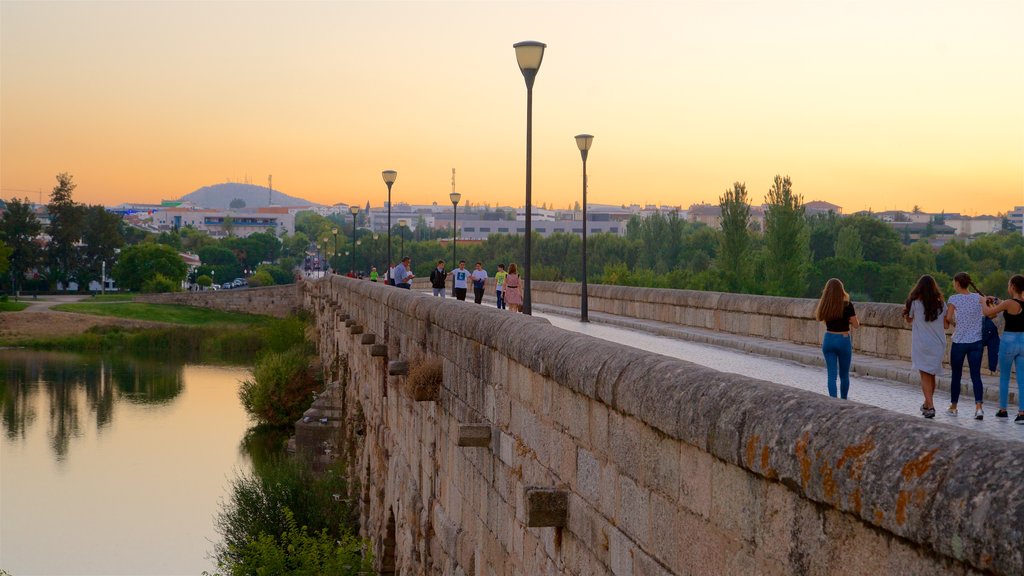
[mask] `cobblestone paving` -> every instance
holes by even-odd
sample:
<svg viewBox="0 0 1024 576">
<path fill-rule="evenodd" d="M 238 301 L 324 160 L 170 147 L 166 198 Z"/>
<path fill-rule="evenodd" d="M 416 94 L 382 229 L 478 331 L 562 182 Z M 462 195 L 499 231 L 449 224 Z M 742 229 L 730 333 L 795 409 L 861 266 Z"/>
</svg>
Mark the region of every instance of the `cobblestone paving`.
<svg viewBox="0 0 1024 576">
<path fill-rule="evenodd" d="M 771 358 L 736 350 L 702 344 L 596 323 L 584 324 L 575 319 L 555 314 L 538 313 L 535 309 L 535 316 L 546 318 L 555 326 L 572 331 L 681 359 L 718 370 L 770 381 L 820 394 L 827 395 L 824 368 L 808 366 L 787 360 Z M 961 396 L 959 417 L 945 413 L 949 400 L 949 393 L 940 391 L 935 393 L 936 424 L 961 427 L 1009 440 L 1024 441 L 1024 426 L 1013 423 L 1015 412 L 1011 407 L 1009 419 L 995 418 L 996 406 L 988 401 L 985 405 L 985 419 L 980 421 L 973 419 L 974 405 L 968 381 L 967 396 Z M 850 400 L 905 414 L 920 417 L 921 391 L 909 385 L 878 378 L 851 375 Z M 998 386 L 997 377 L 989 376 L 985 379 L 986 386 Z"/>
</svg>

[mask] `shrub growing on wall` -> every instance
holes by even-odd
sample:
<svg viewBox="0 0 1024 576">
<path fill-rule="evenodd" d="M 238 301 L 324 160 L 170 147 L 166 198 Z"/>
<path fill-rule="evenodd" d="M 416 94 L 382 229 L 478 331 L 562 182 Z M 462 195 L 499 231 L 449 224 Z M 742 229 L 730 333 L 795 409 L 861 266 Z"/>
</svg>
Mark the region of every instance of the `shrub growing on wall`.
<svg viewBox="0 0 1024 576">
<path fill-rule="evenodd" d="M 242 382 L 239 395 L 244 408 L 253 419 L 261 423 L 280 426 L 294 423 L 308 406 L 313 392 L 321 387 L 310 368 L 310 357 L 305 347 L 295 347 L 283 352 L 270 352 L 262 356 L 257 360 L 253 369 L 253 377 Z"/>
</svg>

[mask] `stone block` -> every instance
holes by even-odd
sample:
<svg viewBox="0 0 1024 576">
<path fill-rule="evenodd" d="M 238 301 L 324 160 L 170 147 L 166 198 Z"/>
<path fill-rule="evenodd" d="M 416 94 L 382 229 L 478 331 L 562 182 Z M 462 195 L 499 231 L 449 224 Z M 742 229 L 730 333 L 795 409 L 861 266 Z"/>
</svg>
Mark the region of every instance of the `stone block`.
<svg viewBox="0 0 1024 576">
<path fill-rule="evenodd" d="M 491 426 L 484 424 L 458 424 L 458 432 L 457 445 L 463 447 L 489 447 L 491 444 L 491 437 L 492 431 Z"/>
<path fill-rule="evenodd" d="M 345 327 L 350 327 L 357 323 L 356 322 L 356 321 L 350 317 L 345 320 Z"/>
<path fill-rule="evenodd" d="M 375 334 L 369 333 L 362 333 L 360 340 L 361 345 L 371 345 L 375 344 L 376 338 Z"/>
<path fill-rule="evenodd" d="M 563 527 L 567 526 L 568 510 L 568 491 L 551 488 L 527 487 L 524 494 L 524 502 L 526 518 L 525 523 L 527 527 Z"/>
<path fill-rule="evenodd" d="M 407 376 L 409 368 L 407 362 L 403 360 L 394 360 L 388 362 L 388 374 L 391 376 Z"/>
</svg>

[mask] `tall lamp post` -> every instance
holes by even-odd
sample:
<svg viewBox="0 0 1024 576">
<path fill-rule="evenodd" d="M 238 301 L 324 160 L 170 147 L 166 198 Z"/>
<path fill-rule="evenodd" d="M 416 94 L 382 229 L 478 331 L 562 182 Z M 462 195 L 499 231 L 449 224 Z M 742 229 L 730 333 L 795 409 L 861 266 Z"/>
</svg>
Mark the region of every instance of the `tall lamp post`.
<svg viewBox="0 0 1024 576">
<path fill-rule="evenodd" d="M 352 256 L 351 272 L 354 276 L 355 274 L 356 231 L 356 218 L 359 210 L 358 206 L 353 204 L 348 208 L 352 216 L 352 236 L 353 240 Z"/>
<path fill-rule="evenodd" d="M 332 228 L 332 233 L 334 237 L 334 254 L 336 255 L 338 252 L 338 246 L 337 242 L 338 236 L 338 229 L 339 228 L 336 227 Z"/>
<path fill-rule="evenodd" d="M 517 62 L 524 77 L 527 89 L 526 165 L 526 178 L 525 255 L 523 283 L 524 284 L 522 312 L 526 314 L 532 314 L 531 301 L 531 246 L 532 224 L 532 91 L 535 78 L 541 64 L 546 44 L 534 41 L 525 41 L 513 44 L 516 54 Z"/>
<path fill-rule="evenodd" d="M 372 237 L 374 241 L 373 246 L 373 252 L 372 257 L 375 261 L 377 255 L 376 254 L 376 250 L 378 249 L 378 245 L 377 243 L 379 239 L 379 234 L 375 233 L 374 233 Z"/>
<path fill-rule="evenodd" d="M 388 242 L 387 251 L 387 260 L 386 265 L 389 269 L 392 263 L 391 246 L 391 212 L 392 208 L 391 195 L 392 186 L 397 177 L 397 171 L 393 170 L 383 170 L 382 175 L 383 179 L 387 186 L 388 192 L 388 205 L 387 228 L 387 238 Z"/>
<path fill-rule="evenodd" d="M 582 236 L 582 273 L 580 318 L 581 322 L 589 322 L 588 313 L 587 268 L 587 173 L 586 166 L 589 149 L 592 147 L 593 136 L 589 134 L 580 134 L 575 136 L 576 143 L 581 154 L 583 165 L 583 186 L 582 195 L 583 199 L 582 208 L 583 229 Z"/>
<path fill-rule="evenodd" d="M 407 220 L 401 218 L 398 223 L 399 223 L 400 233 L 400 257 L 404 258 L 405 255 L 404 250 L 404 230 L 407 224 Z"/>
<path fill-rule="evenodd" d="M 317 265 L 317 269 L 323 269 L 323 258 L 321 254 L 321 247 L 320 243 L 316 243 L 317 253 L 317 259 L 318 263 Z M 319 277 L 318 273 L 315 277 Z"/>
<path fill-rule="evenodd" d="M 450 269 L 454 269 L 456 262 L 457 225 L 457 206 L 461 199 L 461 193 L 460 193 L 454 191 L 450 193 L 450 199 L 453 206 L 453 236 L 452 241 L 453 253 L 451 267 Z"/>
<path fill-rule="evenodd" d="M 327 249 L 330 245 L 327 237 L 322 239 L 322 244 L 325 257 L 329 266 L 329 268 L 333 269 L 333 265 L 327 256 Z M 324 269 L 324 276 L 326 276 L 327 269 Z M 335 254 L 332 256 L 336 256 L 336 252 Z"/>
</svg>

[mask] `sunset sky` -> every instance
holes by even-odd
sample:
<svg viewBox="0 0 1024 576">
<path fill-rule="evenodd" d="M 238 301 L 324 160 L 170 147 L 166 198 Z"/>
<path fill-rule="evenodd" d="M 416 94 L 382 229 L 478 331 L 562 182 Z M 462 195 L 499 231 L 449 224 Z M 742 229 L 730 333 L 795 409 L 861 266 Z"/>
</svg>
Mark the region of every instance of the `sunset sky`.
<svg viewBox="0 0 1024 576">
<path fill-rule="evenodd" d="M 572 136 L 583 131 L 596 135 L 588 160 L 591 203 L 712 204 L 735 181 L 746 181 L 755 203 L 761 203 L 775 173 L 788 174 L 805 200 L 828 199 L 848 211 L 919 207 L 931 211 L 995 214 L 1024 203 L 1024 2 L 914 0 L 850 1 L 511 2 L 1 2 L 0 13 L 0 197 L 47 195 L 58 172 L 71 172 L 78 184 L 76 199 L 85 203 L 156 202 L 229 180 L 265 185 L 270 173 L 276 190 L 322 203 L 381 204 L 387 195 L 380 170 L 397 169 L 394 202 L 447 203 L 451 168 L 457 168 L 457 189 L 472 203 L 523 205 L 526 91 L 511 44 L 536 39 L 549 44 L 534 88 L 534 201 L 564 207 L 580 199 L 581 161 Z"/>
</svg>

